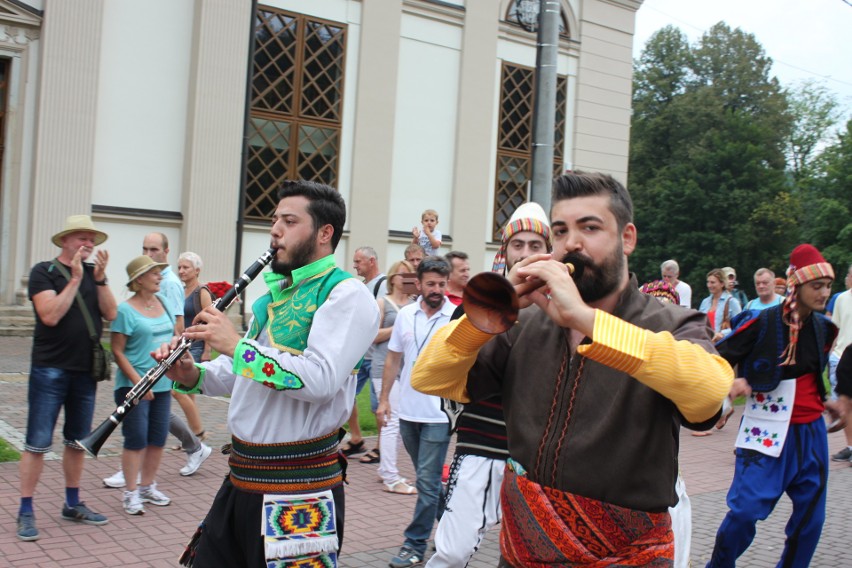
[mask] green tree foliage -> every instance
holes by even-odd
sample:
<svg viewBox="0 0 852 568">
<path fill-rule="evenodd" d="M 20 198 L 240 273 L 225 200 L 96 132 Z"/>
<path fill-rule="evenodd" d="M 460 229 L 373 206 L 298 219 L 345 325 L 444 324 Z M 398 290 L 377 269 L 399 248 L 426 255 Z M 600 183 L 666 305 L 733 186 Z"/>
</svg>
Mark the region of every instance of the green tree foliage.
<svg viewBox="0 0 852 568">
<path fill-rule="evenodd" d="M 629 186 L 634 199 L 640 243 L 630 263 L 641 279 L 659 278 L 659 263 L 668 258 L 676 258 L 681 266 L 681 278 L 693 285 L 696 302 L 704 295 L 705 274 L 714 267 L 735 266 L 745 289 L 752 289 L 750 274 L 761 265 L 780 270 L 786 267 L 786 257 L 796 240 L 798 197 L 791 193 L 785 170 L 785 149 L 793 125 L 786 98 L 777 80 L 770 76 L 771 61 L 753 36 L 719 22 L 691 47 L 682 33 L 669 25 L 650 38 L 635 67 Z"/>
<path fill-rule="evenodd" d="M 799 190 L 808 206 L 804 210 L 802 218 L 802 239 L 815 245 L 822 251 L 827 260 L 833 264 L 838 274 L 844 274 L 852 258 L 852 119 L 846 123 L 846 129 L 837 135 L 836 141 L 825 149 L 813 163 L 811 175 L 802 181 Z M 836 289 L 843 289 L 842 277 L 835 284 Z"/>
<path fill-rule="evenodd" d="M 787 142 L 787 156 L 789 167 L 795 181 L 800 182 L 812 175 L 811 166 L 819 145 L 825 141 L 830 130 L 841 118 L 840 106 L 836 97 L 825 86 L 812 81 L 806 81 L 787 92 L 793 123 Z"/>
</svg>

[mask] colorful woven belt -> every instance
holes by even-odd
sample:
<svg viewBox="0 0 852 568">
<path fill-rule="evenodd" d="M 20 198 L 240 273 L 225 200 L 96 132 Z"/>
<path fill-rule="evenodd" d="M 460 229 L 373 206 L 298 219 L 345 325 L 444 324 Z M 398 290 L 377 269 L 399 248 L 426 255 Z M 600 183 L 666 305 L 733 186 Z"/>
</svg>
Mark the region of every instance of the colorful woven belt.
<svg viewBox="0 0 852 568">
<path fill-rule="evenodd" d="M 274 444 L 255 444 L 241 440 L 232 436 L 232 451 L 229 458 L 230 478 L 234 486 L 245 491 L 255 493 L 306 493 L 333 488 L 343 483 L 343 472 L 337 447 L 339 437 L 337 430 L 325 436 L 304 441 Z"/>
</svg>

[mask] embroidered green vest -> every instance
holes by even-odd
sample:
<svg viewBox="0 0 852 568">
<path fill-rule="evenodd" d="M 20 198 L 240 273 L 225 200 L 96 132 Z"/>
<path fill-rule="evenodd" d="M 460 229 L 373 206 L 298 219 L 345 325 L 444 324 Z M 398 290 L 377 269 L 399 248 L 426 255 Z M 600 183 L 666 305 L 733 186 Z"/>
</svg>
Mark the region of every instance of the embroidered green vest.
<svg viewBox="0 0 852 568">
<path fill-rule="evenodd" d="M 298 270 L 293 273 L 294 284 L 280 292 L 268 292 L 252 305 L 253 318 L 247 337 L 255 340 L 265 328 L 271 345 L 279 350 L 299 356 L 306 347 L 314 314 L 326 300 L 336 285 L 353 276 L 335 267 L 333 256 L 328 256 Z M 250 343 L 241 339 L 234 353 L 234 373 L 255 380 L 277 390 L 302 388 L 303 384 L 299 377 L 281 368 L 274 358 L 266 357 Z M 272 282 L 270 286 L 276 286 L 277 282 Z M 360 367 L 360 361 L 355 371 Z"/>
</svg>

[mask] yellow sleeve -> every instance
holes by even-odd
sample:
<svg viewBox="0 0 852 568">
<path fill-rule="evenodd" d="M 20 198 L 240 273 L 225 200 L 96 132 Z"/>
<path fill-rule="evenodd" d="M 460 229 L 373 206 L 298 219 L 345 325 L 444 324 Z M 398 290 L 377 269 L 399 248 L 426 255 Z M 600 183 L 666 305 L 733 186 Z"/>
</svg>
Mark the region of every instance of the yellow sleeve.
<svg viewBox="0 0 852 568">
<path fill-rule="evenodd" d="M 590 359 L 626 373 L 674 402 L 683 416 L 690 422 L 702 422 L 712 418 L 729 392 L 734 376 L 732 368 L 722 357 L 709 353 L 699 345 L 686 340 L 676 340 L 670 332 L 653 332 L 636 326 L 600 310 L 596 310 L 592 344 L 578 346 L 578 353 Z"/>
<path fill-rule="evenodd" d="M 410 380 L 412 386 L 417 390 L 426 394 L 439 396 L 464 403 L 470 402 L 466 387 L 468 373 L 475 362 L 479 349 L 489 341 L 493 336 L 477 329 L 468 320 L 466 315 L 437 330 L 417 359 Z"/>
</svg>

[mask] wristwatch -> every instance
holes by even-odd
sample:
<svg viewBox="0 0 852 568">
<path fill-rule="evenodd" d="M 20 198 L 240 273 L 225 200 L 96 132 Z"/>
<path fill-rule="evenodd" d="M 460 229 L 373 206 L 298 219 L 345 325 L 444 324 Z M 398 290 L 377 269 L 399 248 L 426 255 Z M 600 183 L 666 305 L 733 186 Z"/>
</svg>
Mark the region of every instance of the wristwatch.
<svg viewBox="0 0 852 568">
<path fill-rule="evenodd" d="M 95 284 L 98 286 L 106 286 L 108 283 L 108 278 L 106 277 L 105 276 L 103 280 L 95 280 Z"/>
</svg>

